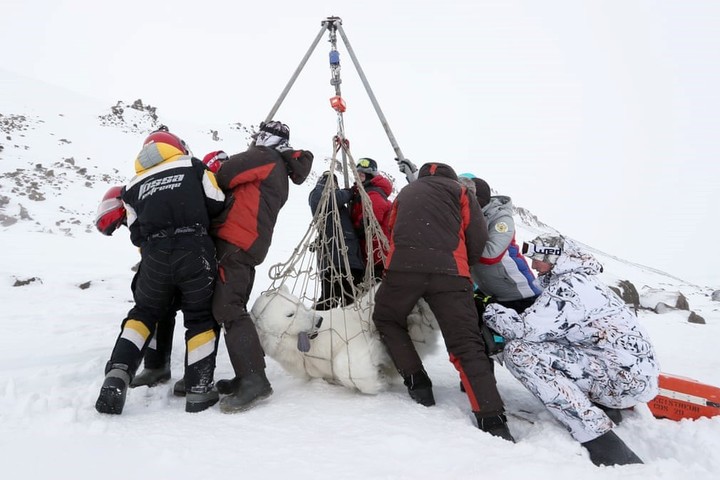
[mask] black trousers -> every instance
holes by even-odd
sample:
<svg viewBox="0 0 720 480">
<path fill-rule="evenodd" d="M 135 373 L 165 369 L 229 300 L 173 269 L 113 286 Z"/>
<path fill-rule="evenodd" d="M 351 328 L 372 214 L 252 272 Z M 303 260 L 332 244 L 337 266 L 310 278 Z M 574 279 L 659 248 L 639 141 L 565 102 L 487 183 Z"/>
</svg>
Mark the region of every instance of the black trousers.
<svg viewBox="0 0 720 480">
<path fill-rule="evenodd" d="M 533 304 L 537 297 L 535 296 L 523 299 L 500 301 L 496 300 L 492 297 L 487 298 L 483 293 L 478 290 L 474 297 L 478 317 L 478 321 L 483 339 L 485 343 L 487 356 L 494 355 L 502 351 L 504 347 L 504 340 L 500 337 L 496 337 L 497 334 L 491 330 L 484 322 L 483 315 L 487 304 L 492 303 L 497 303 L 505 307 L 513 309 L 520 313 L 522 313 Z"/>
<path fill-rule="evenodd" d="M 189 234 L 149 241 L 143 244 L 141 266 L 138 272 L 133 293 L 135 304 L 122 324 L 120 333 L 106 368 L 106 372 L 113 368 L 125 369 L 132 378 L 135 374 L 157 326 L 174 309 L 173 300 L 179 296 L 186 329 L 185 382 L 188 391 L 203 391 L 213 384 L 219 330 L 211 312 L 212 299 L 217 271 L 214 245 L 209 236 Z"/>
<path fill-rule="evenodd" d="M 144 367 L 147 369 L 157 369 L 162 368 L 166 365 L 170 366 L 177 311 L 181 308 L 179 291 L 178 291 L 173 300 L 172 306 L 162 317 L 156 326 L 156 330 L 149 343 L 144 355 Z M 138 269 L 131 283 L 131 289 L 134 293 L 137 283 L 137 281 L 141 265 L 140 261 Z"/>
<path fill-rule="evenodd" d="M 395 365 L 402 375 L 415 373 L 422 368 L 422 362 L 408 333 L 407 317 L 419 299 L 424 297 L 437 319 L 451 361 L 459 373 L 473 411 L 484 416 L 497 415 L 504 411 L 503 402 L 498 392 L 490 360 L 485 352 L 485 346 L 480 333 L 474 301 L 472 284 L 468 278 L 458 276 L 386 270 L 384 279 L 376 293 L 373 320 Z"/>
<path fill-rule="evenodd" d="M 216 244 L 219 262 L 219 277 L 215 287 L 212 310 L 217 321 L 222 325 L 229 358 L 234 370 L 236 377 L 243 377 L 255 373 L 264 372 L 265 368 L 264 353 L 258 334 L 247 307 L 255 276 L 255 266 L 248 254 L 237 246 L 216 238 Z"/>
<path fill-rule="evenodd" d="M 352 286 L 357 286 L 363 281 L 364 271 L 357 269 L 351 269 L 350 277 L 336 271 L 332 268 L 327 268 L 322 272 L 321 287 L 321 298 L 316 302 L 315 309 L 321 311 L 329 310 L 338 306 L 342 307 L 350 305 L 355 301 Z"/>
</svg>

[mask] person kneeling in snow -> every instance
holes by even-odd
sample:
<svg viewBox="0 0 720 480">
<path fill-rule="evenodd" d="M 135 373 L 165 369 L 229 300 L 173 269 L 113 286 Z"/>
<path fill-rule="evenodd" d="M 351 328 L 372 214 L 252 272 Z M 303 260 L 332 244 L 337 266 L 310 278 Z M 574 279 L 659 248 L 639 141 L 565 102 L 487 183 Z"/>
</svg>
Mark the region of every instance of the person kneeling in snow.
<svg viewBox="0 0 720 480">
<path fill-rule="evenodd" d="M 657 396 L 659 368 L 649 337 L 625 303 L 597 278 L 603 267 L 594 257 L 579 250 L 575 244 L 561 236 L 544 234 L 523 245 L 523 253 L 532 260 L 532 266 L 539 274 L 539 283 L 544 289 L 533 305 L 522 314 L 497 304 L 488 305 L 484 314 L 485 323 L 505 337 L 504 360 L 507 369 L 528 388 L 589 452 L 590 458 L 595 465 L 622 465 L 642 462 L 612 430 L 613 423 L 605 411 L 629 408 L 641 402 L 646 402 Z"/>
</svg>

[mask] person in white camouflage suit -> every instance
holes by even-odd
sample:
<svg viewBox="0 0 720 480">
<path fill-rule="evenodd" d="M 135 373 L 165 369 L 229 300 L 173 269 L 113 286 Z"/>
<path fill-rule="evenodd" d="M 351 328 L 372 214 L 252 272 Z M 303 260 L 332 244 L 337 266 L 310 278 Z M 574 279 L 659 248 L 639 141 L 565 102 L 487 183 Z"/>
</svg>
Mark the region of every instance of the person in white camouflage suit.
<svg viewBox="0 0 720 480">
<path fill-rule="evenodd" d="M 652 399 L 657 395 L 659 368 L 651 341 L 631 309 L 596 276 L 603 270 L 601 264 L 591 255 L 581 251 L 574 243 L 561 236 L 545 234 L 523 245 L 523 253 L 532 260 L 532 268 L 538 272 L 538 283 L 544 290 L 531 307 L 521 314 L 497 304 L 489 304 L 484 314 L 484 321 L 507 340 L 502 358 L 508 370 L 546 406 L 552 415 L 570 431 L 571 435 L 589 451 L 590 459 L 597 465 L 618 465 L 642 462 L 612 430 L 614 424 L 606 412 L 620 413 L 618 411 Z"/>
</svg>

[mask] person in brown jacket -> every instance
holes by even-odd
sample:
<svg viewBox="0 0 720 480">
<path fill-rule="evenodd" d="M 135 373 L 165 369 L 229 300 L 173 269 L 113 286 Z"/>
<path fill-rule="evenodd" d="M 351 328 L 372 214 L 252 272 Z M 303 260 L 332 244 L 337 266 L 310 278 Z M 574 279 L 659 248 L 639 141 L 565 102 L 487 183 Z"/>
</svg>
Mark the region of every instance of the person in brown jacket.
<svg viewBox="0 0 720 480">
<path fill-rule="evenodd" d="M 230 393 L 220 401 L 220 410 L 225 413 L 245 411 L 272 394 L 272 388 L 265 374 L 264 353 L 247 307 L 255 276 L 255 267 L 264 261 L 271 243 L 274 227 L 280 210 L 288 199 L 289 179 L 300 185 L 311 171 L 313 157 L 312 152 L 292 149 L 289 144 L 289 127 L 279 122 L 273 121 L 261 124 L 254 143 L 248 150 L 232 156 L 222 164 L 217 174 L 218 184 L 230 199 L 220 224 L 213 229 L 218 259 L 218 278 L 213 299 L 213 316 L 222 326 L 229 356 L 236 377 L 229 381 L 219 381 L 217 386 L 220 393 Z"/>
<path fill-rule="evenodd" d="M 490 361 L 486 354 L 477 319 L 469 265 L 475 264 L 481 256 L 488 237 L 487 226 L 476 199 L 459 181 L 451 166 L 439 163 L 427 163 L 420 168 L 418 179 L 403 188 L 395 199 L 390 218 L 390 246 L 384 278 L 376 294 L 373 320 L 382 339 L 412 398 L 423 406 L 435 405 L 431 382 L 408 333 L 407 317 L 419 299 L 424 298 L 437 318 L 451 361 L 459 373 L 480 429 L 510 441 L 514 441 L 508 429 L 502 400 L 498 392 Z"/>
</svg>

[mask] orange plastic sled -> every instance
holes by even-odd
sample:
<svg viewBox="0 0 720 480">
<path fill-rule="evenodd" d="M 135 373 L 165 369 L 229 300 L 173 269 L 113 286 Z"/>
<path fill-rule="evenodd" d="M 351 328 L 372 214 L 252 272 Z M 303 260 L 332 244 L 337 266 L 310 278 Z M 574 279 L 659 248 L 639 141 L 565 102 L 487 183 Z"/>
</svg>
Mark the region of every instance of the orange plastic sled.
<svg viewBox="0 0 720 480">
<path fill-rule="evenodd" d="M 665 418 L 673 420 L 690 419 L 697 419 L 701 417 L 711 417 L 720 415 L 720 388 L 704 384 L 692 379 L 684 377 L 661 373 L 659 377 L 659 394 L 652 400 L 648 404 L 649 409 L 656 418 Z"/>
</svg>

